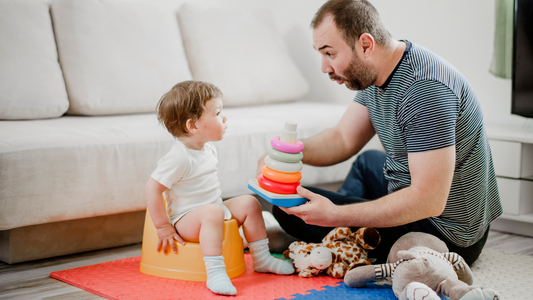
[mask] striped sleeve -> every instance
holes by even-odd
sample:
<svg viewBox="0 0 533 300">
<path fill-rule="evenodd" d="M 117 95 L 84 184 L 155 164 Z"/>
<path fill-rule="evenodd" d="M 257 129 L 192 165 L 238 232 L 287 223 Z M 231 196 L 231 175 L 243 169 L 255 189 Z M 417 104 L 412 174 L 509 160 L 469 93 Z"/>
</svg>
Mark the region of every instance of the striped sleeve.
<svg viewBox="0 0 533 300">
<path fill-rule="evenodd" d="M 463 258 L 459 255 L 457 253 L 451 252 L 446 252 L 448 253 L 443 253 L 443 255 L 452 265 L 455 271 L 459 270 L 464 269 L 468 266 L 467 265 Z"/>
<path fill-rule="evenodd" d="M 354 96 L 354 101 L 364 106 L 366 106 L 367 105 L 365 95 L 365 90 L 361 91 L 358 91 L 355 97 Z"/>
<path fill-rule="evenodd" d="M 389 263 L 377 265 L 374 265 L 374 268 L 376 279 L 388 277 L 393 277 L 394 272 L 397 266 L 405 260 L 402 259 L 394 263 Z"/>
</svg>

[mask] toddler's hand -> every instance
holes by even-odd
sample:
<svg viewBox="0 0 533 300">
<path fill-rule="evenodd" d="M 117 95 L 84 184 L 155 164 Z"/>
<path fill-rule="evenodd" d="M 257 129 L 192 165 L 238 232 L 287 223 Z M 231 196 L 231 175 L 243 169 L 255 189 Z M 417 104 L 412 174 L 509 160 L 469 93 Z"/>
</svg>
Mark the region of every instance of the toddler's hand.
<svg viewBox="0 0 533 300">
<path fill-rule="evenodd" d="M 164 254 L 168 253 L 167 252 L 167 246 L 170 245 L 174 253 L 177 253 L 177 247 L 174 241 L 178 241 L 181 245 L 185 245 L 185 243 L 181 237 L 177 233 L 174 227 L 169 223 L 160 228 L 157 228 L 157 232 L 159 239 L 157 247 L 157 251 L 159 252 L 162 246 Z"/>
</svg>

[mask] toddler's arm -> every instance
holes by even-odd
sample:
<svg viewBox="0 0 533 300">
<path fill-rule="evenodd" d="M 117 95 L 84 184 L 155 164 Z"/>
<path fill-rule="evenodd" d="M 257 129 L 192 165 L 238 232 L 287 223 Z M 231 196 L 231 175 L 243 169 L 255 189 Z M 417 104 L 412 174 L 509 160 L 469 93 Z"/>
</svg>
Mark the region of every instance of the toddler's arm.
<svg viewBox="0 0 533 300">
<path fill-rule="evenodd" d="M 162 245 L 165 255 L 169 243 L 174 253 L 177 253 L 177 248 L 175 242 L 175 240 L 183 245 L 185 244 L 182 238 L 177 234 L 176 230 L 169 222 L 165 209 L 162 193 L 168 189 L 151 177 L 146 185 L 145 191 L 147 202 L 147 207 L 155 227 L 156 227 L 159 239 L 157 247 L 157 251 L 159 251 Z"/>
</svg>

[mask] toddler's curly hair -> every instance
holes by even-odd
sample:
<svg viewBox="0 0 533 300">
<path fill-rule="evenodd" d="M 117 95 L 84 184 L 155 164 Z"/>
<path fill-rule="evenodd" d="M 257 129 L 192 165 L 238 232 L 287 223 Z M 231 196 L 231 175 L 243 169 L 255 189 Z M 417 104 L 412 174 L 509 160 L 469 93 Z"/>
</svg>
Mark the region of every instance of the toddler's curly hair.
<svg viewBox="0 0 533 300">
<path fill-rule="evenodd" d="M 214 98 L 222 97 L 222 93 L 219 88 L 212 84 L 207 82 L 197 81 L 185 81 L 177 84 L 168 92 L 162 96 L 157 105 L 157 110 L 158 119 L 175 138 L 187 135 L 187 120 L 190 119 L 195 122 L 199 119 L 204 111 L 206 102 Z"/>
</svg>

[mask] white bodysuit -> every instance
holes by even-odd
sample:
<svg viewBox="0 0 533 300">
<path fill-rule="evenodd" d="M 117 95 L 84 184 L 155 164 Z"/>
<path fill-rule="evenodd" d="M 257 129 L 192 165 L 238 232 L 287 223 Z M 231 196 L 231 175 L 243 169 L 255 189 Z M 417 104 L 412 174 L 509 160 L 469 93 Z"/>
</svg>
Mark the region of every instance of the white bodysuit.
<svg viewBox="0 0 533 300">
<path fill-rule="evenodd" d="M 187 148 L 181 141 L 176 140 L 176 142 L 165 156 L 159 160 L 156 170 L 152 173 L 151 177 L 169 189 L 163 193 L 167 202 L 166 207 L 167 213 L 170 223 L 174 226 L 177 221 L 187 213 L 196 208 L 206 204 L 218 204 L 224 209 L 225 219 L 231 219 L 231 213 L 227 207 L 222 203 L 220 185 L 217 166 L 218 162 L 216 148 L 210 143 L 206 143 L 203 150 L 195 150 Z"/>
</svg>

